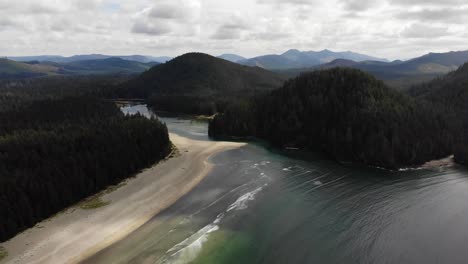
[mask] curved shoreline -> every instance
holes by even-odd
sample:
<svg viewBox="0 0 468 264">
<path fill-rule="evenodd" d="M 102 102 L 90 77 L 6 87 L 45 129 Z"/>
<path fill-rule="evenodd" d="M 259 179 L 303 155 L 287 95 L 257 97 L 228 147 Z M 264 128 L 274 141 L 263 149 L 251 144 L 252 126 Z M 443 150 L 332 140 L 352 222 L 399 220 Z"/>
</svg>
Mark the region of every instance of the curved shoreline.
<svg viewBox="0 0 468 264">
<path fill-rule="evenodd" d="M 75 206 L 52 218 L 44 221 L 2 244 L 10 254 L 1 263 L 76 263 L 82 261 L 110 245 L 120 240 L 144 224 L 160 212 L 173 204 L 199 184 L 208 174 L 213 166 L 208 160 L 217 153 L 227 150 L 242 147 L 245 143 L 202 141 L 189 139 L 175 134 L 170 134 L 171 140 L 179 150 L 181 155 L 168 160 L 142 172 L 132 179 L 128 180 L 127 184 L 108 194 L 103 195 L 102 200 L 111 202 L 108 206 L 92 210 L 83 210 Z"/>
</svg>

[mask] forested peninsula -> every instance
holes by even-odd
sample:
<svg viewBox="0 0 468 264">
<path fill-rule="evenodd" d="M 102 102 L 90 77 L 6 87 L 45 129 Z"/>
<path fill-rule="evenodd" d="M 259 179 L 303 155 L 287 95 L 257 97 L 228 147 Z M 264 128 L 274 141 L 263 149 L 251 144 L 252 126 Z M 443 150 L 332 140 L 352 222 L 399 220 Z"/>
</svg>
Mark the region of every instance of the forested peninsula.
<svg viewBox="0 0 468 264">
<path fill-rule="evenodd" d="M 0 241 L 4 241 L 19 232 L 101 190 L 110 185 L 116 184 L 164 158 L 171 149 L 166 126 L 157 120 L 138 116 L 124 116 L 113 102 L 86 96 L 26 101 L 19 105 L 0 111 L 0 214 L 2 218 L 0 225 Z"/>
<path fill-rule="evenodd" d="M 359 70 L 342 68 L 329 69 L 304 74 L 285 83 L 283 87 L 263 96 L 231 103 L 224 112 L 220 113 L 210 122 L 209 133 L 211 137 L 256 137 L 264 139 L 280 147 L 294 147 L 322 151 L 337 160 L 355 162 L 392 169 L 416 165 L 452 154 L 457 138 L 455 134 L 457 123 L 442 109 L 436 107 L 428 101 L 418 100 L 387 87 L 384 83 Z"/>
</svg>

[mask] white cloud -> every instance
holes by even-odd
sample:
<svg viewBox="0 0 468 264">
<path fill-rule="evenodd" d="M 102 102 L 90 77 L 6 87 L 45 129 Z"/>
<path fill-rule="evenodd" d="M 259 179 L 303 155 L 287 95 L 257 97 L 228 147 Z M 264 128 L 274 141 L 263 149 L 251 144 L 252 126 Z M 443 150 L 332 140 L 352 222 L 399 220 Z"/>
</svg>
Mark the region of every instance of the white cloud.
<svg viewBox="0 0 468 264">
<path fill-rule="evenodd" d="M 171 27 L 168 22 L 160 21 L 138 21 L 133 25 L 132 30 L 132 32 L 137 33 L 139 33 L 151 35 L 163 35 L 171 32 Z"/>
<path fill-rule="evenodd" d="M 408 6 L 425 6 L 429 5 L 438 6 L 448 6 L 461 5 L 466 4 L 466 0 L 389 0 L 390 3 L 394 4 L 398 4 Z"/>
<path fill-rule="evenodd" d="M 396 14 L 397 18 L 405 20 L 414 20 L 428 22 L 439 22 L 449 24 L 447 23 L 460 24 L 465 24 L 468 18 L 468 8 L 426 8 L 417 10 L 409 11 L 403 11 Z"/>
<path fill-rule="evenodd" d="M 242 35 L 243 32 L 249 30 L 250 25 L 248 21 L 242 17 L 240 16 L 231 16 L 228 20 L 218 27 L 212 37 L 214 39 L 224 40 L 229 39 L 240 39 Z"/>
<path fill-rule="evenodd" d="M 423 24 L 415 23 L 406 28 L 402 31 L 401 35 L 406 38 L 437 38 L 446 36 L 450 35 L 450 33 L 447 27 L 433 26 L 431 26 Z"/>
<path fill-rule="evenodd" d="M 160 1 L 148 8 L 143 9 L 137 16 L 137 18 L 132 28 L 132 33 L 141 33 L 151 35 L 164 35 L 169 33 L 181 36 L 194 35 L 198 30 L 200 21 L 201 5 L 200 1 L 196 0 L 174 0 L 168 1 Z"/>
<path fill-rule="evenodd" d="M 377 0 L 343 0 L 341 1 L 346 11 L 364 11 L 379 5 L 381 4 L 381 1 Z"/>
<path fill-rule="evenodd" d="M 64 54 L 93 53 L 167 55 L 174 56 L 190 51 L 200 51 L 216 55 L 229 52 L 249 56 L 283 52 L 291 48 L 306 50 L 319 50 L 327 48 L 338 50 L 349 50 L 392 59 L 408 58 L 425 52 L 463 49 L 462 43 L 468 43 L 467 31 L 468 3 L 464 0 L 332 0 L 328 1 L 312 0 L 159 0 L 24 0 L 18 1 L 0 0 L 0 55 Z"/>
</svg>

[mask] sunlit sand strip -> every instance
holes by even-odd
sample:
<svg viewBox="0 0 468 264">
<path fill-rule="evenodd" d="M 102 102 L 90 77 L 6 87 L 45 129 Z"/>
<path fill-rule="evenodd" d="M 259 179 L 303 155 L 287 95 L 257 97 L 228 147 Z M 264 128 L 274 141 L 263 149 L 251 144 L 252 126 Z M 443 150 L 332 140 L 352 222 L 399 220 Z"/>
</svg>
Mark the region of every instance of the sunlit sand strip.
<svg viewBox="0 0 468 264">
<path fill-rule="evenodd" d="M 111 193 L 104 195 L 102 199 L 111 203 L 107 206 L 93 210 L 85 210 L 74 208 L 38 224 L 41 228 L 33 228 L 26 231 L 5 243 L 1 244 L 9 253 L 8 257 L 1 263 L 76 263 L 88 257 L 123 238 L 144 224 L 157 214 L 174 203 L 200 183 L 213 167 L 208 161 L 211 156 L 222 151 L 242 147 L 244 143 L 198 141 L 171 134 L 171 140 L 180 151 L 181 155 L 166 161 L 142 172 L 122 187 Z"/>
</svg>

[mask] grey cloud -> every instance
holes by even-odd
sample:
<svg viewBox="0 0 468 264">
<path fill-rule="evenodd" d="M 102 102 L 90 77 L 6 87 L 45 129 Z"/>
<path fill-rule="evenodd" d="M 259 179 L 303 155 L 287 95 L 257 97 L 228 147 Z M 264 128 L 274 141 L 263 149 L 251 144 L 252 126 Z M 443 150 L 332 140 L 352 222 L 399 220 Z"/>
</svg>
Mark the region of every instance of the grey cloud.
<svg viewBox="0 0 468 264">
<path fill-rule="evenodd" d="M 201 9 L 201 3 L 197 0 L 173 0 L 171 1 L 159 1 L 157 4 L 153 5 L 149 11 L 148 16 L 152 18 L 162 19 L 183 20 L 189 22 L 197 19 L 200 17 Z"/>
<path fill-rule="evenodd" d="M 155 23 L 139 21 L 134 24 L 131 31 L 134 33 L 144 34 L 151 35 L 163 35 L 168 33 L 172 31 L 171 30 L 170 26 L 165 23 Z"/>
<path fill-rule="evenodd" d="M 243 29 L 244 30 L 248 28 L 244 25 L 240 24 L 227 24 L 220 26 L 212 36 L 213 39 L 218 39 L 222 40 L 231 39 L 238 39 L 241 37 Z"/>
<path fill-rule="evenodd" d="M 241 36 L 241 30 L 238 28 L 226 26 L 221 26 L 212 36 L 213 39 L 225 40 L 232 39 L 239 39 Z"/>
<path fill-rule="evenodd" d="M 364 11 L 374 7 L 382 3 L 380 2 L 382 1 L 374 0 L 342 0 L 341 2 L 346 10 L 347 11 Z"/>
<path fill-rule="evenodd" d="M 229 21 L 224 24 L 218 28 L 214 34 L 212 36 L 213 39 L 219 39 L 223 40 L 228 39 L 239 39 L 241 36 L 243 31 L 248 30 L 249 28 L 249 23 L 243 18 L 239 16 L 231 16 Z"/>
<path fill-rule="evenodd" d="M 150 35 L 162 35 L 172 33 L 182 36 L 192 35 L 197 33 L 198 31 L 200 16 L 200 10 L 201 6 L 199 0 L 174 0 L 168 1 L 162 1 L 140 12 L 131 30 L 132 33 L 138 33 Z"/>
<path fill-rule="evenodd" d="M 62 21 L 57 21 L 57 22 L 52 24 L 50 28 L 52 31 L 59 32 L 64 32 L 70 29 L 71 25 L 71 23 L 69 21 L 65 20 L 60 20 Z"/>
<path fill-rule="evenodd" d="M 27 11 L 33 14 L 51 14 L 60 12 L 60 9 L 54 6 L 48 5 L 39 2 L 29 5 Z"/>
<path fill-rule="evenodd" d="M 312 5 L 316 3 L 318 1 L 314 0 L 257 0 L 257 3 L 262 4 L 272 4 L 289 5 Z"/>
<path fill-rule="evenodd" d="M 396 17 L 400 19 L 412 19 L 422 21 L 438 21 L 447 23 L 455 23 L 464 24 L 468 16 L 468 9 L 464 8 L 441 8 L 443 9 L 437 8 L 439 9 L 424 9 L 417 11 L 405 11 L 397 14 Z"/>
<path fill-rule="evenodd" d="M 197 14 L 192 13 L 192 10 L 188 10 L 175 5 L 165 4 L 162 5 L 159 5 L 155 6 L 150 10 L 149 15 L 150 17 L 164 19 L 192 19 Z"/>
<path fill-rule="evenodd" d="M 1 17 L 0 20 L 0 26 L 12 26 L 17 24 L 13 21 L 7 18 L 3 17 Z"/>
<path fill-rule="evenodd" d="M 18 25 L 15 22 L 7 18 L 3 17 L 1 18 L 0 19 L 0 31 L 2 31 L 8 29 L 14 28 Z"/>
<path fill-rule="evenodd" d="M 290 38 L 293 36 L 289 33 L 273 32 L 261 32 L 259 33 L 254 33 L 250 34 L 247 38 L 249 39 L 256 40 L 262 40 L 273 41 L 285 39 Z"/>
<path fill-rule="evenodd" d="M 305 50 L 330 48 L 330 49 L 367 51 L 377 53 L 382 57 L 405 58 L 442 48 L 454 50 L 465 47 L 461 43 L 468 41 L 468 27 L 465 22 L 468 18 L 468 0 L 379 0 L 375 3 L 369 0 L 239 0 L 231 1 L 209 0 L 18 0 L 0 0 L 0 29 L 3 41 L 0 45 L 0 52 L 21 54 L 32 53 L 90 53 L 102 50 L 115 53 L 166 53 L 171 56 L 192 50 L 220 53 L 228 52 L 241 53 L 251 56 L 285 50 L 293 47 Z M 120 6 L 115 12 L 109 12 L 109 3 Z M 230 17 L 234 12 L 238 17 Z M 69 45 L 70 41 L 78 45 Z"/>
<path fill-rule="evenodd" d="M 449 32 L 447 27 L 442 27 L 428 26 L 423 24 L 417 23 L 415 23 L 406 28 L 401 32 L 401 36 L 408 38 L 436 38 L 443 37 L 449 35 Z"/>
<path fill-rule="evenodd" d="M 413 6 L 423 6 L 427 5 L 442 6 L 447 6 L 460 5 L 467 4 L 465 0 L 389 0 L 389 3 L 394 4 L 396 4 L 408 6 L 408 5 Z"/>
<path fill-rule="evenodd" d="M 82 10 L 91 10 L 95 9 L 100 5 L 102 1 L 100 0 L 74 0 L 74 6 L 79 9 Z"/>
</svg>

